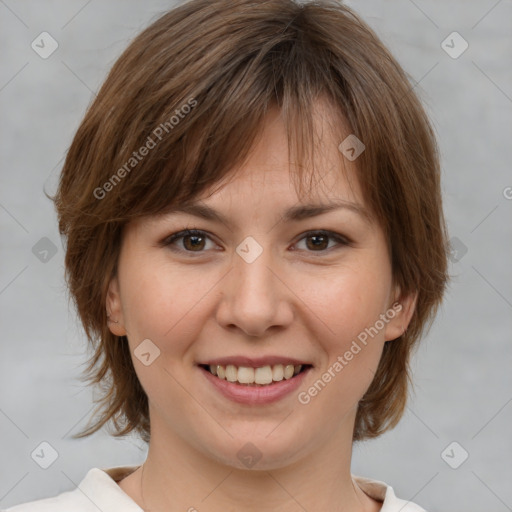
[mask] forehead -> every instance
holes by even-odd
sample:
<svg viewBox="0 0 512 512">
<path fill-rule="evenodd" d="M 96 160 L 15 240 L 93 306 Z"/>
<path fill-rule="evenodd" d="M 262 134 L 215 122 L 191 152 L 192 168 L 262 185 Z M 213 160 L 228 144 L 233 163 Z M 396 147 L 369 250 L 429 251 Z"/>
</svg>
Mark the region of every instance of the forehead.
<svg viewBox="0 0 512 512">
<path fill-rule="evenodd" d="M 301 154 L 289 149 L 289 143 L 293 146 L 294 124 L 288 131 L 283 111 L 276 107 L 269 109 L 264 117 L 257 135 L 245 160 L 226 170 L 219 179 L 196 194 L 172 200 L 157 213 L 132 218 L 130 224 L 154 220 L 176 214 L 184 214 L 221 223 L 232 229 L 246 221 L 260 221 L 265 218 L 289 222 L 299 221 L 340 208 L 347 214 L 356 214 L 365 222 L 373 225 L 374 221 L 370 206 L 365 203 L 359 181 L 357 163 L 346 159 L 339 149 L 340 143 L 350 132 L 345 121 L 334 113 L 333 105 L 324 100 L 318 100 L 311 111 L 313 151 L 305 153 L 310 157 L 299 161 Z M 304 143 L 311 149 L 307 136 Z"/>
<path fill-rule="evenodd" d="M 236 200 L 247 196 L 265 198 L 271 196 L 275 200 L 281 202 L 285 199 L 295 202 L 325 202 L 329 200 L 351 201 L 363 204 L 364 200 L 359 182 L 357 163 L 347 159 L 339 149 L 340 144 L 350 132 L 344 120 L 332 114 L 333 110 L 327 102 L 318 100 L 313 111 L 313 146 L 309 161 L 300 162 L 294 161 L 294 153 L 289 154 L 289 142 L 286 127 L 280 110 L 272 109 L 265 118 L 261 131 L 244 163 L 234 168 L 217 183 L 199 197 L 206 203 L 217 198 L 223 201 Z"/>
<path fill-rule="evenodd" d="M 314 171 L 309 167 L 303 168 L 300 176 L 296 166 L 288 158 L 287 138 L 285 128 L 278 115 L 272 115 L 267 118 L 262 134 L 245 163 L 235 169 L 223 180 L 197 197 L 169 208 L 165 214 L 186 214 L 231 226 L 237 223 L 237 218 L 255 215 L 260 216 L 267 211 L 273 214 L 277 209 L 282 222 L 296 222 L 338 209 L 342 209 L 357 215 L 367 222 L 372 223 L 371 215 L 364 203 L 356 175 L 355 165 L 349 161 L 345 161 L 338 149 L 338 139 L 335 132 L 321 127 L 319 144 L 315 153 Z"/>
</svg>

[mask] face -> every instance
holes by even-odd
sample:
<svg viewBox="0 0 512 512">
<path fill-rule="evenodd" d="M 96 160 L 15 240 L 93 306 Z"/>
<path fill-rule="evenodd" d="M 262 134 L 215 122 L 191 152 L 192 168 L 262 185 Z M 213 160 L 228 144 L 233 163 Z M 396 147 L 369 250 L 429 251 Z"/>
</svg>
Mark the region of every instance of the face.
<svg viewBox="0 0 512 512">
<path fill-rule="evenodd" d="M 387 245 L 382 229 L 370 216 L 357 182 L 354 165 L 338 152 L 339 139 L 328 128 L 329 107 L 319 103 L 316 118 L 322 136 L 317 186 L 304 197 L 298 198 L 290 173 L 285 129 L 277 111 L 268 116 L 262 136 L 245 164 L 226 182 L 198 198 L 197 203 L 218 213 L 222 220 L 176 211 L 160 216 L 139 219 L 128 225 L 124 233 L 117 274 L 110 284 L 107 307 L 115 322 L 109 325 L 114 334 L 127 336 L 136 373 L 148 397 L 153 440 L 187 446 L 211 460 L 244 468 L 244 451 L 262 454 L 258 468 L 277 468 L 332 449 L 337 444 L 351 440 L 357 405 L 372 381 L 385 341 L 400 337 L 412 314 L 411 300 L 402 297 L 398 306 L 399 291 L 393 284 Z M 318 215 L 287 215 L 291 208 L 296 213 L 307 204 L 323 205 L 336 202 L 341 205 Z"/>
</svg>

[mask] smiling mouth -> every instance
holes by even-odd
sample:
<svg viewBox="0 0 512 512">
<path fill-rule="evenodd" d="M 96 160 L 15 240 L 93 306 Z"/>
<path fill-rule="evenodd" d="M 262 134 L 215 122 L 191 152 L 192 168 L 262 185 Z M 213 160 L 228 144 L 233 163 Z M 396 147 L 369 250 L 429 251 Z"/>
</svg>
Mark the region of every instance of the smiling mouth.
<svg viewBox="0 0 512 512">
<path fill-rule="evenodd" d="M 285 380 L 289 380 L 311 368 L 312 365 L 307 364 L 303 365 L 296 365 L 290 364 L 286 365 L 280 364 L 263 366 L 258 368 L 230 365 L 212 365 L 200 364 L 199 366 L 221 380 L 226 380 L 229 382 L 246 386 L 267 386 Z"/>
</svg>

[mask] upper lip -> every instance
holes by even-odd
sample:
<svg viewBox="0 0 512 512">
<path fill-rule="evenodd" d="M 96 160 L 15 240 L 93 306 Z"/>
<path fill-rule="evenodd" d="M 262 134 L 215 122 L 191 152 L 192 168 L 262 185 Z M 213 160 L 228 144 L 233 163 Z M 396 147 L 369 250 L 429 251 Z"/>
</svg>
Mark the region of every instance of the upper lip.
<svg viewBox="0 0 512 512">
<path fill-rule="evenodd" d="M 198 363 L 200 365 L 219 365 L 223 366 L 232 365 L 239 367 L 251 367 L 255 368 L 280 364 L 287 365 L 287 364 L 300 365 L 312 365 L 308 362 L 287 356 L 269 355 L 271 356 L 265 356 L 253 358 L 244 356 L 236 356 L 217 358 Z"/>
</svg>

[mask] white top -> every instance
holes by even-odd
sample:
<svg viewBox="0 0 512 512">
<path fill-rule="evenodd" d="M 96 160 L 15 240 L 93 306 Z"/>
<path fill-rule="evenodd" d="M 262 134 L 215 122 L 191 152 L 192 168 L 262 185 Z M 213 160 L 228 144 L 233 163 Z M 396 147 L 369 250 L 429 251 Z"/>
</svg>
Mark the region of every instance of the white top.
<svg viewBox="0 0 512 512">
<path fill-rule="evenodd" d="M 46 498 L 17 505 L 7 509 L 1 512 L 99 512 L 144 512 L 119 486 L 117 482 L 136 470 L 140 466 L 119 466 L 103 470 L 98 468 L 91 468 L 77 488 L 71 491 L 64 492 L 54 497 Z M 424 509 L 413 503 L 396 498 L 393 488 L 382 482 L 355 476 L 353 478 L 364 492 L 371 497 L 383 503 L 381 512 L 426 512 Z"/>
</svg>

